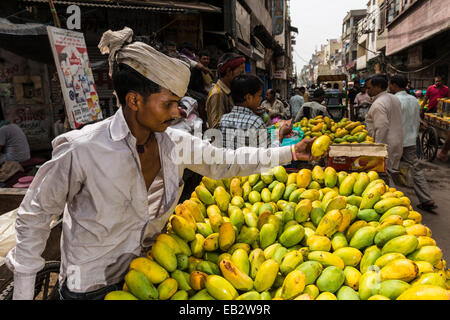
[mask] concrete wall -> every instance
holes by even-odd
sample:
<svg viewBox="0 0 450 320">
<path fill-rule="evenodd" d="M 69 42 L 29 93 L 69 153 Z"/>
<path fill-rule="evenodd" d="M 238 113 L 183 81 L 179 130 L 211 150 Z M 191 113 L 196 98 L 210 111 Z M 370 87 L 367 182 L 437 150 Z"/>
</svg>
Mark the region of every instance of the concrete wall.
<svg viewBox="0 0 450 320">
<path fill-rule="evenodd" d="M 388 26 L 388 34 L 386 46 L 386 53 L 388 56 L 396 53 L 421 41 L 425 40 L 438 33 L 445 30 L 450 29 L 450 6 L 448 0 L 429 0 L 427 1 L 419 2 L 415 7 L 406 12 L 395 21 Z"/>
<path fill-rule="evenodd" d="M 269 12 L 265 7 L 263 1 L 257 0 L 246 0 L 247 5 L 250 7 L 253 13 L 260 21 L 265 27 L 270 34 L 274 33 L 273 32 L 273 29 L 272 18 Z M 271 0 L 271 4 L 272 6 L 272 2 Z"/>
</svg>

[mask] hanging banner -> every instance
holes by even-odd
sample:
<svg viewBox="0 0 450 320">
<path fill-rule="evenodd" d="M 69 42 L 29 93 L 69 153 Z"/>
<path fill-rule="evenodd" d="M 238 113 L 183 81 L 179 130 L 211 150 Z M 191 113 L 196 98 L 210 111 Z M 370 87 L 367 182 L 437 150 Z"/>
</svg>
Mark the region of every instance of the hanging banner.
<svg viewBox="0 0 450 320">
<path fill-rule="evenodd" d="M 273 34 L 274 36 L 282 34 L 284 29 L 284 1 L 286 0 L 273 0 Z"/>
<path fill-rule="evenodd" d="M 78 128 L 85 124 L 94 122 L 103 118 L 91 68 L 88 57 L 86 45 L 83 33 L 47 26 L 47 29 L 59 78 L 64 99 L 69 122 L 72 129 Z"/>
</svg>

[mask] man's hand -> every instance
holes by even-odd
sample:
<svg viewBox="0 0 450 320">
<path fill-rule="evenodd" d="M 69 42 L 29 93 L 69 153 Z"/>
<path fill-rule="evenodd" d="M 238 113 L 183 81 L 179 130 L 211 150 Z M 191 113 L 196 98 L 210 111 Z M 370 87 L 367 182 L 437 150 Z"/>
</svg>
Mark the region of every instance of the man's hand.
<svg viewBox="0 0 450 320">
<path fill-rule="evenodd" d="M 212 77 L 213 75 L 212 71 L 203 65 L 202 63 L 198 62 L 196 66 L 195 67 L 200 70 L 206 73 L 209 73 Z"/>
<path fill-rule="evenodd" d="M 280 144 L 283 141 L 284 137 L 288 136 L 292 131 L 292 126 L 290 124 L 286 123 L 285 122 L 281 128 L 280 128 L 279 132 Z"/>
<path fill-rule="evenodd" d="M 319 157 L 313 157 L 311 153 L 311 148 L 313 143 L 316 139 L 318 137 L 313 137 L 315 138 L 305 139 L 301 140 L 301 141 L 294 145 L 294 148 L 296 156 L 298 160 L 306 161 L 317 160 L 321 158 Z"/>
</svg>

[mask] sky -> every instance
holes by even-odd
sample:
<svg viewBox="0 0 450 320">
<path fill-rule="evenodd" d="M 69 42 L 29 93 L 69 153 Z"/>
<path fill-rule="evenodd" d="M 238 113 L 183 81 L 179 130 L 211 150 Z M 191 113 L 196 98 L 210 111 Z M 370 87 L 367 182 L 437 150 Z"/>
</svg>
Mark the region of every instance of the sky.
<svg viewBox="0 0 450 320">
<path fill-rule="evenodd" d="M 368 0 L 290 0 L 290 7 L 291 25 L 297 28 L 299 32 L 296 36 L 296 44 L 294 48 L 293 58 L 298 74 L 304 65 L 308 63 L 316 48 L 319 49 L 321 44 L 326 44 L 328 39 L 339 39 L 342 32 L 342 22 L 349 10 L 365 9 Z"/>
</svg>

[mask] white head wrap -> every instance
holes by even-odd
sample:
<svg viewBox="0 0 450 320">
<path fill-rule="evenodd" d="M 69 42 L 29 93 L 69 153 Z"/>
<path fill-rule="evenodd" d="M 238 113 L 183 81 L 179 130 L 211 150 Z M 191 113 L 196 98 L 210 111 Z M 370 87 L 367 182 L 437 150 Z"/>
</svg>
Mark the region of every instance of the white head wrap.
<svg viewBox="0 0 450 320">
<path fill-rule="evenodd" d="M 164 88 L 169 90 L 179 97 L 183 97 L 186 93 L 190 78 L 190 74 L 189 65 L 178 59 L 169 57 L 150 46 L 142 42 L 132 42 L 133 34 L 133 30 L 127 27 L 122 30 L 116 31 L 107 30 L 103 35 L 98 46 L 102 54 L 109 54 L 109 75 L 112 77 L 114 62 L 126 64 L 150 80 Z"/>
</svg>

